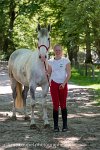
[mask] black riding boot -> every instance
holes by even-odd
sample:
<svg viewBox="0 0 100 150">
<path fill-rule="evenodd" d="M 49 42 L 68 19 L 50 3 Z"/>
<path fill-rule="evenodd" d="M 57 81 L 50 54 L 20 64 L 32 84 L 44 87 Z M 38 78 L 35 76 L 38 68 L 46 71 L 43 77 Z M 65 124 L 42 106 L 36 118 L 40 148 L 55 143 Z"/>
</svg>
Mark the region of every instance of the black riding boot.
<svg viewBox="0 0 100 150">
<path fill-rule="evenodd" d="M 54 110 L 53 109 L 53 114 L 54 126 L 54 132 L 59 132 L 58 121 L 58 111 Z"/>
<path fill-rule="evenodd" d="M 66 108 L 62 110 L 61 109 L 62 115 L 63 125 L 62 132 L 66 132 L 68 130 L 67 123 L 67 109 Z"/>
</svg>

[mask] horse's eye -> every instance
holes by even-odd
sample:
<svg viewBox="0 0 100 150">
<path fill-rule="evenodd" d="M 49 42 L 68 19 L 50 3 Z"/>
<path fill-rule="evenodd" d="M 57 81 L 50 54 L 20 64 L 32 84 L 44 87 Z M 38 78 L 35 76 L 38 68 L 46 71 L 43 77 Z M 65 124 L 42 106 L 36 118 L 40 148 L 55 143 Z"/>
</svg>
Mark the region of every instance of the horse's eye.
<svg viewBox="0 0 100 150">
<path fill-rule="evenodd" d="M 41 58 L 41 56 L 39 55 L 40 60 Z"/>
<path fill-rule="evenodd" d="M 38 40 L 39 42 L 39 38 L 37 38 Z"/>
<path fill-rule="evenodd" d="M 48 41 L 50 41 L 50 38 L 48 38 Z"/>
</svg>

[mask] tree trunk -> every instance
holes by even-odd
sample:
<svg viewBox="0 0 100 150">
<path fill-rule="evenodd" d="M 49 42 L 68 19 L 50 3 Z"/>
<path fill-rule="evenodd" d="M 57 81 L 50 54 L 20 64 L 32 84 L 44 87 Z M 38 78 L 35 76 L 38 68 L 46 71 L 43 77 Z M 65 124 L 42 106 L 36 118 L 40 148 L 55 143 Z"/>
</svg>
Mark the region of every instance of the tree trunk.
<svg viewBox="0 0 100 150">
<path fill-rule="evenodd" d="M 75 61 L 75 65 L 77 65 L 78 61 L 78 54 L 79 48 L 76 44 L 73 49 L 73 57 Z"/>
<path fill-rule="evenodd" d="M 96 51 L 99 59 L 100 61 L 100 39 L 96 39 L 95 42 Z"/>
<path fill-rule="evenodd" d="M 67 47 L 69 59 L 71 62 L 72 64 L 73 58 L 73 53 L 72 49 L 68 43 L 67 46 Z"/>
<path fill-rule="evenodd" d="M 85 33 L 86 37 L 85 35 L 86 41 L 86 56 L 85 63 L 92 63 L 91 49 L 90 35 L 90 31 L 89 24 L 86 20 L 86 29 Z"/>
<path fill-rule="evenodd" d="M 99 20 L 95 20 L 97 21 L 93 21 L 92 24 L 94 36 L 94 45 L 96 48 L 96 52 L 98 56 L 98 57 L 100 61 L 100 35 L 99 37 L 100 31 L 98 30 L 100 26 L 100 24 Z"/>
<path fill-rule="evenodd" d="M 8 32 L 5 38 L 3 48 L 3 50 L 6 54 L 8 51 L 8 46 L 10 45 L 14 46 L 14 44 L 12 38 L 13 29 L 14 25 L 15 17 L 15 9 L 16 5 L 14 0 L 10 0 L 9 11 L 9 16 L 10 20 L 8 28 Z"/>
<path fill-rule="evenodd" d="M 74 65 L 77 65 L 78 60 L 77 62 L 78 56 L 78 54 L 79 48 L 77 44 L 79 39 L 79 35 L 76 33 L 77 34 L 73 33 L 71 34 L 69 34 L 69 42 L 67 42 L 67 46 L 69 58 L 72 64 L 74 60 Z"/>
</svg>

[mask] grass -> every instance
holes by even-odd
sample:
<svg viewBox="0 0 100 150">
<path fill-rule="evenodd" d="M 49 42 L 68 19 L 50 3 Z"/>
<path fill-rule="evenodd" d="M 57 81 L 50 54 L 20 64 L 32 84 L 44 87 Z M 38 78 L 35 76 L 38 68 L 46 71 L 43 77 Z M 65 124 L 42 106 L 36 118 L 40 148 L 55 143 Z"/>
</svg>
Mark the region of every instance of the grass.
<svg viewBox="0 0 100 150">
<path fill-rule="evenodd" d="M 93 78 L 90 74 L 89 76 L 81 75 L 80 74 L 77 69 L 73 68 L 72 67 L 72 72 L 71 81 L 78 85 L 83 86 L 88 86 L 96 88 L 100 87 L 100 73 L 99 69 L 97 70 L 96 68 L 95 73 L 95 77 Z"/>
<path fill-rule="evenodd" d="M 75 83 L 77 85 L 84 86 L 88 86 L 90 88 L 94 89 L 96 96 L 96 104 L 100 106 L 100 70 L 99 69 L 95 69 L 95 78 L 93 78 L 90 74 L 89 76 L 81 75 L 80 74 L 77 69 L 73 68 L 72 67 L 72 71 L 71 82 Z"/>
</svg>

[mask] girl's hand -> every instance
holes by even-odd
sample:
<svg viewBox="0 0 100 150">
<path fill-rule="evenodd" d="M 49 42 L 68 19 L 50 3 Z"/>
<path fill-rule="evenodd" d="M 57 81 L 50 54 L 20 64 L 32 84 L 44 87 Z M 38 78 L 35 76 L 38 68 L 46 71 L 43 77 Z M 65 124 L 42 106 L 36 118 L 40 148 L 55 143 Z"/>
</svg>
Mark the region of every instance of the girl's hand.
<svg viewBox="0 0 100 150">
<path fill-rule="evenodd" d="M 59 89 L 64 89 L 65 85 L 63 82 L 59 87 Z"/>
</svg>

